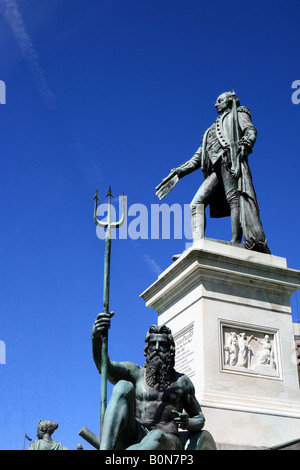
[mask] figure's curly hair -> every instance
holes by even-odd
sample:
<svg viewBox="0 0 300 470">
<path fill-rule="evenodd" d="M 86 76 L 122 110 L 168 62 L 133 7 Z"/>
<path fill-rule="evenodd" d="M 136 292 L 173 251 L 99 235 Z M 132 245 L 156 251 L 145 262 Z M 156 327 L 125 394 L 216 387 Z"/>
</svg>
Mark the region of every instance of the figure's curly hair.
<svg viewBox="0 0 300 470">
<path fill-rule="evenodd" d="M 165 325 L 157 326 L 159 325 L 151 325 L 146 335 L 145 342 L 144 355 L 147 356 L 147 353 L 149 345 L 149 340 L 150 334 L 166 334 L 169 343 L 170 353 L 170 354 L 174 359 L 175 355 L 175 344 L 173 336 L 171 330 Z"/>
<path fill-rule="evenodd" d="M 237 98 L 236 99 L 236 103 L 238 108 L 240 105 L 240 101 L 238 97 L 235 92 L 229 91 L 227 92 L 222 93 L 222 95 L 226 95 L 226 97 L 228 101 L 228 102 L 232 102 L 233 97 Z"/>
<path fill-rule="evenodd" d="M 47 432 L 50 436 L 58 427 L 58 423 L 50 421 L 51 420 L 45 420 L 43 421 L 39 421 L 38 426 L 38 431 L 39 429 L 42 433 L 46 433 Z"/>
</svg>

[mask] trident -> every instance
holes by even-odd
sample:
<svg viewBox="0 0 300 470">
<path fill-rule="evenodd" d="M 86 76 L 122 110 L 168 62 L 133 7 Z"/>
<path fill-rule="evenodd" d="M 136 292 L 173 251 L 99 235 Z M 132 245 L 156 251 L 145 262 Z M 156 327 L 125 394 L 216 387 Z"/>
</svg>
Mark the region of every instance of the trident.
<svg viewBox="0 0 300 470">
<path fill-rule="evenodd" d="M 110 279 L 110 267 L 111 245 L 111 230 L 119 228 L 124 223 L 125 217 L 125 207 L 126 197 L 123 192 L 120 200 L 122 203 L 122 214 L 121 219 L 117 222 L 111 222 L 111 199 L 113 196 L 111 192 L 111 188 L 110 186 L 106 197 L 108 197 L 108 203 L 107 218 L 106 222 L 97 220 L 97 205 L 99 200 L 98 189 L 97 189 L 93 200 L 95 200 L 94 213 L 94 221 L 96 225 L 106 229 L 104 265 L 104 277 L 103 300 L 103 312 L 113 316 L 113 312 L 109 313 L 109 301 Z M 108 334 L 107 332 L 102 335 L 101 364 L 101 404 L 100 427 L 100 437 L 102 433 L 104 416 L 107 403 L 107 374 L 108 352 Z"/>
</svg>

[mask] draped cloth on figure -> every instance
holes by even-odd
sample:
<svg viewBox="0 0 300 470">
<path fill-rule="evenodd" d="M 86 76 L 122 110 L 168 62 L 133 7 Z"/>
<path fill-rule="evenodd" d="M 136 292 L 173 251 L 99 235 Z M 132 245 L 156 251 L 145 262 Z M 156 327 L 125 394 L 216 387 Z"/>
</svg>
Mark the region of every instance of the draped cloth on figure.
<svg viewBox="0 0 300 470">
<path fill-rule="evenodd" d="M 187 174 L 201 167 L 205 180 L 222 162 L 230 168 L 229 149 L 229 135 L 231 123 L 231 114 L 229 110 L 222 115 L 218 117 L 211 127 L 204 133 L 202 144 L 191 159 L 182 165 L 183 174 Z M 241 159 L 241 173 L 238 179 L 238 186 L 240 206 L 240 221 L 244 238 L 244 244 L 245 248 L 270 254 L 270 250 L 267 246 L 267 240 L 265 236 L 259 214 L 259 207 L 252 180 L 252 176 L 248 163 L 248 157 Z M 248 108 L 242 106 L 238 108 L 238 121 L 241 135 L 240 144 L 245 145 L 249 148 L 251 154 L 256 138 L 257 132 L 251 121 L 251 115 Z M 230 216 L 230 208 L 226 199 L 223 186 L 220 184 L 214 193 L 209 203 L 210 209 L 210 216 L 213 218 L 218 218 Z"/>
<path fill-rule="evenodd" d="M 59 442 L 55 440 L 41 439 L 39 439 L 34 441 L 28 446 L 27 450 L 66 450 L 68 449 Z"/>
</svg>

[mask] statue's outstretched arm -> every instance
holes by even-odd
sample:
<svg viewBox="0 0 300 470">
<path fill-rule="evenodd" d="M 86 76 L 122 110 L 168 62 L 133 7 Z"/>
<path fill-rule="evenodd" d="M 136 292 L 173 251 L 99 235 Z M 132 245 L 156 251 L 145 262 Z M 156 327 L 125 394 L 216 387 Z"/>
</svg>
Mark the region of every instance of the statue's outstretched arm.
<svg viewBox="0 0 300 470">
<path fill-rule="evenodd" d="M 189 161 L 183 163 L 182 165 L 175 169 L 179 177 L 180 178 L 187 175 L 200 168 L 201 166 L 202 150 L 202 146 L 200 146 L 193 156 Z"/>
<path fill-rule="evenodd" d="M 201 164 L 202 147 L 200 147 L 194 155 L 189 161 L 184 163 L 180 166 L 171 170 L 168 176 L 162 180 L 160 184 L 155 188 L 157 197 L 161 200 L 172 190 L 179 180 L 179 179 L 188 174 L 194 171 L 199 168 L 200 168 Z"/>
</svg>

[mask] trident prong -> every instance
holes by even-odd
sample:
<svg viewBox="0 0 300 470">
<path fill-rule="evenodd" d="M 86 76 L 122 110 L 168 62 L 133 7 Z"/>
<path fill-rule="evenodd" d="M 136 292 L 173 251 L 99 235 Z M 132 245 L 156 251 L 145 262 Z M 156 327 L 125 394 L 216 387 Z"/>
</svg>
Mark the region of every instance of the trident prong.
<svg viewBox="0 0 300 470">
<path fill-rule="evenodd" d="M 97 226 L 106 228 L 106 230 L 104 264 L 104 277 L 103 300 L 103 313 L 113 315 L 109 311 L 109 301 L 110 279 L 110 265 L 111 243 L 111 229 L 115 229 L 119 227 L 124 223 L 125 217 L 125 206 L 126 198 L 123 191 L 120 201 L 122 201 L 122 216 L 118 222 L 111 222 L 111 197 L 113 197 L 110 186 L 107 194 L 108 200 L 107 218 L 106 223 L 97 219 L 97 206 L 99 198 L 97 189 L 93 200 L 95 200 L 94 213 L 94 221 Z M 101 403 L 100 426 L 100 440 L 102 435 L 103 423 L 107 402 L 107 378 L 108 356 L 108 336 L 107 332 L 102 335 L 101 358 Z"/>
<path fill-rule="evenodd" d="M 111 192 L 111 187 L 109 187 L 106 197 L 108 197 L 108 209 L 107 220 L 105 221 L 100 221 L 97 217 L 97 208 L 98 202 L 100 199 L 98 195 L 98 189 L 96 189 L 96 192 L 94 198 L 93 196 L 93 200 L 95 200 L 94 213 L 94 221 L 96 225 L 107 229 L 107 236 L 110 236 L 111 230 L 112 229 L 116 229 L 120 227 L 124 223 L 125 219 L 125 204 L 127 200 L 127 199 L 123 192 L 121 198 L 120 196 L 120 200 L 122 203 L 122 213 L 121 217 L 119 221 L 113 222 L 111 220 L 111 197 L 114 197 Z"/>
<path fill-rule="evenodd" d="M 97 208 L 98 200 L 100 200 L 99 196 L 98 195 L 98 189 L 96 189 L 95 196 L 94 194 L 93 200 L 95 200 L 94 213 L 94 220 L 96 224 L 97 225 L 98 225 L 97 214 Z"/>
<path fill-rule="evenodd" d="M 127 199 L 123 191 L 122 194 L 120 198 L 120 200 L 122 203 L 122 213 L 121 217 L 119 221 L 114 223 L 111 223 L 112 228 L 118 228 L 123 225 L 123 224 L 125 220 L 125 206 Z"/>
</svg>

